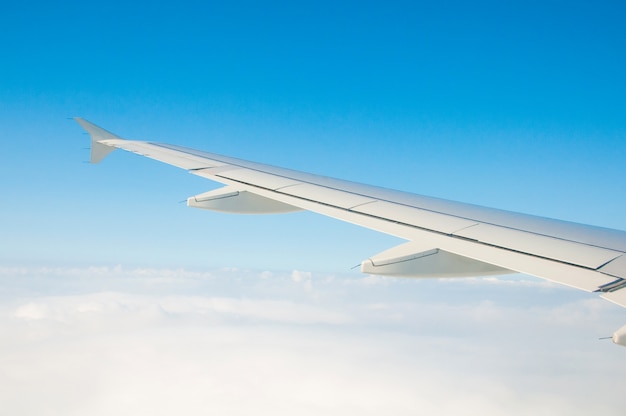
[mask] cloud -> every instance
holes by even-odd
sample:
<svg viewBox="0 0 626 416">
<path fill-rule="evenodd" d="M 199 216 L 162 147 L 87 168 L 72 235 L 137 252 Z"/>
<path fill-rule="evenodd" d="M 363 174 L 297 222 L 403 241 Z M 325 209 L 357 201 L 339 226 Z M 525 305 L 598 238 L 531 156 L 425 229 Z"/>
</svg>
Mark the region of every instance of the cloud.
<svg viewBox="0 0 626 416">
<path fill-rule="evenodd" d="M 296 270 L 293 270 L 291 274 L 292 278 L 295 282 L 301 282 L 305 280 L 310 280 L 311 278 L 311 273 L 309 272 L 304 272 Z"/>
<path fill-rule="evenodd" d="M 47 316 L 49 316 L 49 312 L 47 308 L 47 305 L 39 303 L 30 302 L 25 304 L 18 307 L 14 314 L 15 317 L 20 319 L 31 320 L 43 319 Z"/>
<path fill-rule="evenodd" d="M 441 414 L 487 415 L 496 414 L 621 414 L 623 408 L 619 395 L 626 366 L 622 348 L 594 339 L 600 333 L 614 330 L 623 324 L 623 310 L 590 295 L 538 285 L 480 282 L 372 278 L 358 275 L 330 276 L 304 272 L 263 272 L 248 270 L 217 270 L 205 271 L 109 268 L 0 270 L 0 369 L 0 407 L 9 414 L 94 414 L 276 414 Z M 48 280 L 55 282 L 42 288 L 31 285 Z M 542 301 L 551 294 L 552 305 Z M 509 298 L 525 300 L 510 303 Z"/>
</svg>

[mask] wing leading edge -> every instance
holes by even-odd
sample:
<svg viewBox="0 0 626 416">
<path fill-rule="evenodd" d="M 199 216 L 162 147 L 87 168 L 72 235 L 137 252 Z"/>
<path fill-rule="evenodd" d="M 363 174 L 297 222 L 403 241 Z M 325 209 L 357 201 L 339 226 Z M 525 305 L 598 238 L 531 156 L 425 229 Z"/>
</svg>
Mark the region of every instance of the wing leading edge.
<svg viewBox="0 0 626 416">
<path fill-rule="evenodd" d="M 521 272 L 583 290 L 599 292 L 603 298 L 626 307 L 626 232 L 521 214 L 412 194 L 296 171 L 173 145 L 123 139 L 81 118 L 74 119 L 91 135 L 91 163 L 97 163 L 118 147 L 186 170 L 193 174 L 225 184 L 224 188 L 190 197 L 187 202 L 188 206 L 224 212 L 265 214 L 307 210 L 399 237 L 409 241 L 362 261 L 361 270 L 370 274 L 415 277 L 458 277 Z M 614 334 L 613 341 L 626 346 L 626 325 Z"/>
</svg>

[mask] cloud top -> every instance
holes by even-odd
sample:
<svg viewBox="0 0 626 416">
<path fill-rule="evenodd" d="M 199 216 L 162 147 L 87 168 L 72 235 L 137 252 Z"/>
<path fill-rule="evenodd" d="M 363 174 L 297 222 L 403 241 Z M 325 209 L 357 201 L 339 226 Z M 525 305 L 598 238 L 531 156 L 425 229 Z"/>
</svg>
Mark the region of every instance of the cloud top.
<svg viewBox="0 0 626 416">
<path fill-rule="evenodd" d="M 0 330 L 4 334 L 0 346 L 0 406 L 10 414 L 207 414 L 247 415 L 252 414 L 412 414 L 421 413 L 482 415 L 543 413 L 575 415 L 602 412 L 609 415 L 621 414 L 621 399 L 610 393 L 623 384 L 624 364 L 622 348 L 595 340 L 596 334 L 620 327 L 621 309 L 599 299 L 522 277 L 503 281 L 490 279 L 423 281 L 350 275 L 332 276 L 299 271 L 212 270 L 206 271 L 108 268 L 0 269 Z"/>
</svg>

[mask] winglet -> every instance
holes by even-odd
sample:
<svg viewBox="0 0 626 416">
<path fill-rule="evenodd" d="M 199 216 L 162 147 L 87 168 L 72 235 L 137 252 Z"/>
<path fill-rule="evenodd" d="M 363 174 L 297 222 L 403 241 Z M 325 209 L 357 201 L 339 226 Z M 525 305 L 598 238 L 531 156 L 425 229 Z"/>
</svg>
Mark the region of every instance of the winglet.
<svg viewBox="0 0 626 416">
<path fill-rule="evenodd" d="M 123 139 L 104 129 L 98 126 L 93 124 L 86 120 L 79 117 L 75 117 L 74 120 L 84 128 L 91 137 L 91 154 L 90 163 L 98 163 L 114 150 L 117 148 L 105 142 L 107 141 L 112 140 L 123 140 Z"/>
</svg>

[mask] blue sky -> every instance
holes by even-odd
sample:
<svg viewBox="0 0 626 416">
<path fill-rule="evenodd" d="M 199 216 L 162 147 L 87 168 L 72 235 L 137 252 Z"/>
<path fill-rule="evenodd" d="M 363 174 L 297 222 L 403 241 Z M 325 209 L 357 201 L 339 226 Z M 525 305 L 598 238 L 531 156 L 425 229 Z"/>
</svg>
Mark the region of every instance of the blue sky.
<svg viewBox="0 0 626 416">
<path fill-rule="evenodd" d="M 174 202 L 216 186 L 164 167 L 124 155 L 115 155 L 102 166 L 85 166 L 87 139 L 67 117 L 82 116 L 127 138 L 165 141 L 313 172 L 467 202 L 624 229 L 624 196 L 620 189 L 625 147 L 624 8 L 618 1 L 599 4 L 544 2 L 539 4 L 490 2 L 425 4 L 411 2 L 371 3 L 328 3 L 184 2 L 159 4 L 116 2 L 95 6 L 71 3 L 8 5 L 2 16 L 3 64 L 0 68 L 1 134 L 5 151 L 2 166 L 6 234 L 13 242 L 3 261 L 41 260 L 65 264 L 80 261 L 153 263 L 155 259 L 167 266 L 189 264 L 214 233 L 230 248 L 241 245 L 243 252 L 258 251 L 259 237 L 281 229 L 285 238 L 274 238 L 265 255 L 251 258 L 249 266 L 334 268 L 358 263 L 363 256 L 388 246 L 390 240 L 369 233 L 355 239 L 352 228 L 309 216 L 245 219 L 185 211 Z M 170 256 L 174 244 L 154 243 L 168 238 L 197 247 L 186 257 Z M 199 266 L 225 266 L 237 261 L 225 252 L 224 257 L 195 263 Z M 294 240 L 294 229 L 306 242 L 304 252 L 277 242 Z M 155 222 L 179 223 L 175 230 L 158 231 Z M 287 254 L 280 260 L 270 253 L 285 250 Z M 355 241 L 373 241 L 352 250 Z M 110 247 L 120 247 L 120 253 L 105 254 Z M 61 234 L 70 244 L 51 239 Z"/>
<path fill-rule="evenodd" d="M 620 1 L 580 2 L 245 2 L 110 2 L 99 4 L 34 2 L 6 4 L 0 16 L 0 143 L 0 191 L 0 265 L 2 269 L 2 311 L 21 322 L 32 331 L 32 322 L 75 318 L 53 295 L 105 296 L 98 305 L 110 304 L 102 290 L 129 295 L 122 286 L 110 287 L 106 276 L 115 281 L 117 269 L 191 273 L 231 268 L 289 274 L 292 270 L 365 279 L 348 270 L 365 258 L 399 243 L 396 239 L 308 213 L 255 217 L 226 215 L 191 209 L 177 202 L 219 186 L 179 170 L 118 151 L 97 166 L 88 165 L 88 136 L 68 117 L 81 116 L 126 138 L 167 142 L 291 168 L 460 201 L 626 230 L 626 197 L 623 191 L 626 150 L 626 7 Z M 540 294 L 547 289 L 557 302 L 549 316 L 577 304 L 607 326 L 590 335 L 586 323 L 570 330 L 594 337 L 621 325 L 610 305 L 603 316 L 590 296 L 544 287 L 534 280 L 537 292 L 512 300 L 514 311 L 537 311 Z M 222 296 L 287 300 L 294 292 L 260 295 L 247 284 L 225 288 Z M 469 308 L 484 300 L 485 286 L 458 283 L 451 292 L 460 291 Z M 346 300 L 343 287 L 329 285 L 324 293 L 335 301 L 318 304 L 314 295 L 302 302 L 331 309 Z M 419 302 L 421 289 L 436 295 L 445 292 L 415 281 L 402 287 Z M 399 324 L 380 323 L 406 335 L 414 330 L 410 319 Z M 474 329 L 480 334 L 503 329 L 478 320 Z M 104 307 L 103 323 L 123 319 Z M 576 370 L 595 383 L 600 376 L 577 366 Z M 409 302 L 392 292 L 383 304 Z M 89 277 L 93 267 L 107 271 L 95 281 Z M 151 302 L 167 310 L 160 290 Z M 543 325 L 540 314 L 531 314 L 530 325 Z M 343 311 L 358 321 L 372 316 Z M 364 306 L 374 301 L 357 290 Z M 512 312 L 498 302 L 493 312 Z M 599 354 L 595 343 L 583 354 Z M 62 293 L 55 292 L 49 281 L 58 282 Z M 488 410 L 496 398 L 485 398 Z M 200 295 L 214 296 L 210 287 Z M 536 340 L 529 351 L 542 348 Z M 379 347 L 389 353 L 394 344 Z M 74 335 L 86 336 L 79 326 Z"/>
</svg>

